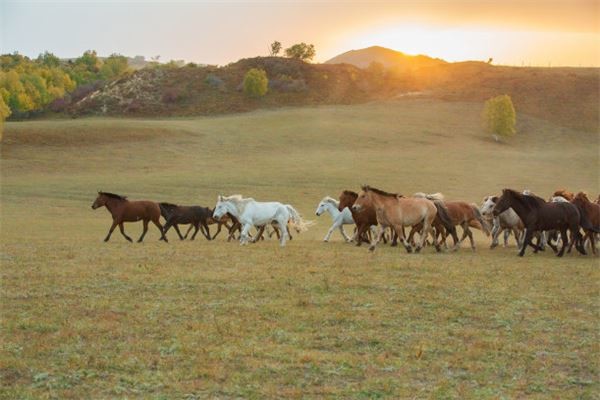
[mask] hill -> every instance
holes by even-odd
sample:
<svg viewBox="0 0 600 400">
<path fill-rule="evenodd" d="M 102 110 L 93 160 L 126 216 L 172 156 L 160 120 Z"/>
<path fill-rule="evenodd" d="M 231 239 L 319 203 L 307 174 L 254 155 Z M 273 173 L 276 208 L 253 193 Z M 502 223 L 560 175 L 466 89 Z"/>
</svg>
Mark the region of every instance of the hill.
<svg viewBox="0 0 600 400">
<path fill-rule="evenodd" d="M 398 51 L 379 46 L 373 46 L 368 48 L 357 50 L 352 50 L 339 55 L 325 62 L 327 64 L 350 64 L 362 68 L 367 68 L 373 62 L 381 63 L 384 67 L 405 70 L 413 70 L 428 67 L 446 64 L 444 60 L 433 58 L 423 55 L 410 56 Z"/>
<path fill-rule="evenodd" d="M 600 131 L 600 68 L 526 68 L 495 66 L 480 62 L 448 63 L 426 57 L 409 59 L 404 67 L 391 67 L 386 69 L 362 68 L 349 64 L 309 64 L 298 60 L 276 57 L 258 57 L 241 60 L 223 67 L 186 65 L 180 68 L 156 67 L 139 70 L 96 91 L 68 107 L 68 112 L 75 115 L 188 116 L 243 112 L 261 108 L 272 108 L 284 106 L 307 106 L 330 104 L 352 104 L 411 95 L 453 101 L 482 101 L 500 94 L 511 95 L 519 116 L 523 113 L 576 129 L 596 132 Z M 269 77 L 269 93 L 262 99 L 247 98 L 240 89 L 244 74 L 251 68 L 263 68 Z M 372 52 L 391 54 L 380 47 Z"/>
</svg>

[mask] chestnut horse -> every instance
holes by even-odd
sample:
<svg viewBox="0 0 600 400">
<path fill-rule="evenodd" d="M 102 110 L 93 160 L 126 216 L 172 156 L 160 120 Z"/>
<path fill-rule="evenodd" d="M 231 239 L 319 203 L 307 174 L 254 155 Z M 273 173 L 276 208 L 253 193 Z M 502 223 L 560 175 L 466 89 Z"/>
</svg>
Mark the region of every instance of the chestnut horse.
<svg viewBox="0 0 600 400">
<path fill-rule="evenodd" d="M 125 234 L 123 222 L 132 222 L 143 221 L 143 231 L 137 242 L 142 242 L 145 235 L 148 229 L 148 222 L 152 221 L 161 232 L 161 236 L 160 240 L 168 241 L 163 232 L 163 228 L 159 221 L 161 213 L 158 203 L 150 201 L 130 201 L 124 196 L 106 192 L 98 192 L 98 196 L 92 205 L 92 209 L 96 209 L 105 206 L 111 214 L 113 219 L 113 223 L 109 230 L 108 234 L 104 240 L 106 243 L 110 238 L 112 233 L 118 224 L 123 237 L 130 242 L 132 242 L 131 238 Z"/>
<path fill-rule="evenodd" d="M 378 235 L 370 245 L 369 250 L 373 251 L 383 235 L 387 227 L 392 227 L 395 231 L 402 242 L 407 252 L 412 252 L 412 247 L 409 241 L 405 237 L 403 228 L 406 226 L 413 226 L 423 222 L 422 234 L 419 243 L 414 251 L 419 252 L 428 235 L 432 232 L 432 223 L 437 213 L 437 209 L 433 202 L 424 198 L 408 198 L 394 193 L 390 193 L 365 185 L 360 193 L 352 208 L 353 211 L 359 212 L 364 209 L 365 205 L 372 204 L 375 210 L 379 228 Z M 433 235 L 433 243 L 437 251 L 440 251 L 436 236 Z"/>
<path fill-rule="evenodd" d="M 463 230 L 463 235 L 456 246 L 459 246 L 465 238 L 469 238 L 472 250 L 475 251 L 476 249 L 472 233 L 469 227 L 474 227 L 483 231 L 488 236 L 490 235 L 489 228 L 486 222 L 482 217 L 477 206 L 461 201 L 445 201 L 443 203 L 454 226 L 461 226 Z M 447 236 L 443 236 L 442 241 L 445 242 Z"/>
<path fill-rule="evenodd" d="M 552 197 L 556 197 L 560 196 L 569 201 L 571 201 L 573 200 L 575 196 L 574 193 L 570 192 L 565 189 L 560 189 L 555 191 Z"/>
<path fill-rule="evenodd" d="M 223 225 L 227 228 L 228 232 L 228 236 L 227 240 L 228 242 L 235 238 L 235 233 L 237 232 L 241 235 L 241 223 L 235 217 L 228 213 L 222 216 L 221 219 L 217 219 L 213 218 L 212 214 L 215 210 L 211 210 L 211 216 L 207 220 L 207 224 L 210 225 L 217 224 L 217 232 L 212 236 L 211 240 L 214 240 L 221 231 Z M 191 229 L 191 226 L 188 231 L 184 237 L 185 238 Z"/>
<path fill-rule="evenodd" d="M 571 232 L 571 241 L 569 245 L 569 249 L 575 244 L 577 250 L 582 254 L 586 254 L 583 248 L 579 229 L 580 225 L 586 226 L 590 223 L 580 213 L 577 207 L 570 203 L 550 203 L 536 196 L 530 195 L 524 195 L 516 191 L 509 189 L 504 189 L 501 196 L 493 210 L 493 215 L 498 216 L 507 209 L 512 208 L 523 222 L 525 226 L 525 234 L 522 246 L 518 254 L 519 256 L 523 256 L 528 245 L 534 248 L 536 252 L 541 249 L 539 238 L 537 245 L 533 245 L 532 238 L 535 231 L 546 231 L 557 230 L 561 233 L 563 245 L 557 254 L 560 258 L 564 253 L 566 247 L 569 242 L 567 231 Z"/>
<path fill-rule="evenodd" d="M 592 228 L 584 228 L 585 235 L 584 240 L 588 239 L 590 242 L 593 254 L 596 254 L 596 247 L 595 245 L 596 235 L 600 230 L 600 204 L 592 203 L 584 192 L 578 192 L 570 202 L 577 206 L 581 214 L 585 216 L 588 221 L 592 224 Z"/>
<path fill-rule="evenodd" d="M 377 226 L 377 217 L 373 205 L 365 201 L 363 208 L 360 212 L 353 210 L 352 207 L 358 197 L 358 193 L 348 190 L 344 190 L 339 197 L 339 205 L 338 210 L 342 211 L 346 208 L 350 209 L 354 221 L 356 225 L 357 230 L 353 238 L 356 240 L 356 246 L 360 246 L 362 242 L 369 242 L 367 235 L 370 230 L 371 226 Z"/>
</svg>

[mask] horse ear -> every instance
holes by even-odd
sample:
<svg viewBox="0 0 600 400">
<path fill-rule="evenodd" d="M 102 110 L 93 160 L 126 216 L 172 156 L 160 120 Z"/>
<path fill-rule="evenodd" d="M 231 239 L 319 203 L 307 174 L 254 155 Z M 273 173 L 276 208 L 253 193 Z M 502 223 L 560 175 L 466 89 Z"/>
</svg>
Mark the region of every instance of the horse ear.
<svg viewBox="0 0 600 400">
<path fill-rule="evenodd" d="M 218 195 L 218 201 L 222 201 L 223 196 L 222 195 Z"/>
<path fill-rule="evenodd" d="M 365 184 L 364 184 L 361 186 L 361 190 L 366 191 L 370 190 L 369 189 L 369 185 Z"/>
</svg>

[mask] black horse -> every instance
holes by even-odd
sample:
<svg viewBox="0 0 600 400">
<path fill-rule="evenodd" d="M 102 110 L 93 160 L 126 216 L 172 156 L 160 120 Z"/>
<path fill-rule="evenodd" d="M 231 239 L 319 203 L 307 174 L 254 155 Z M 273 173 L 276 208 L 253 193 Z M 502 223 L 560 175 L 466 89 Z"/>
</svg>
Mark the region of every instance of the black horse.
<svg viewBox="0 0 600 400">
<path fill-rule="evenodd" d="M 509 208 L 513 209 L 524 223 L 525 229 L 525 236 L 522 247 L 518 255 L 522 257 L 528 244 L 536 250 L 534 251 L 542 250 L 539 238 L 536 246 L 532 241 L 533 234 L 537 231 L 549 231 L 556 230 L 561 233 L 563 245 L 557 254 L 560 258 L 564 253 L 567 243 L 569 243 L 569 252 L 574 243 L 577 250 L 582 254 L 586 254 L 582 244 L 582 237 L 579 230 L 580 226 L 584 226 L 591 225 L 585 216 L 581 215 L 577 207 L 570 203 L 557 203 L 547 202 L 538 196 L 524 195 L 516 191 L 509 189 L 504 189 L 501 196 L 493 209 L 493 216 L 497 216 Z M 567 231 L 570 231 L 571 238 L 571 242 L 568 241 Z"/>
<path fill-rule="evenodd" d="M 185 239 L 193 226 L 196 229 L 191 237 L 191 240 L 194 240 L 199 230 L 200 230 L 207 240 L 211 240 L 211 238 L 208 226 L 208 222 L 212 217 L 212 211 L 210 208 L 198 206 L 181 206 L 170 203 L 163 202 L 159 204 L 162 216 L 165 218 L 166 222 L 163 229 L 163 234 L 165 235 L 172 225 L 173 226 L 181 240 Z M 180 230 L 179 232 L 178 224 L 191 224 L 190 228 L 184 237 L 182 236 Z"/>
</svg>

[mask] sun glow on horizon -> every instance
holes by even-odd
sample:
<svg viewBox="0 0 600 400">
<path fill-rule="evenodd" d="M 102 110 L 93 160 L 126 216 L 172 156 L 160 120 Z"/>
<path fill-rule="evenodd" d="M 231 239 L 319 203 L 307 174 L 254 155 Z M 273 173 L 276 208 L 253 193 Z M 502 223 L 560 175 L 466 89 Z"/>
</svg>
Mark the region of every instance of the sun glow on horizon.
<svg viewBox="0 0 600 400">
<path fill-rule="evenodd" d="M 414 23 L 400 23 L 381 27 L 364 28 L 362 31 L 350 33 L 342 45 L 346 50 L 363 48 L 377 45 L 393 49 L 411 55 L 425 55 L 446 60 L 451 62 L 472 60 L 483 61 L 493 58 L 495 64 L 543 66 L 600 66 L 600 35 L 596 32 L 555 32 L 512 30 L 484 27 L 443 27 Z M 589 52 L 590 48 L 596 48 L 596 52 Z"/>
</svg>

